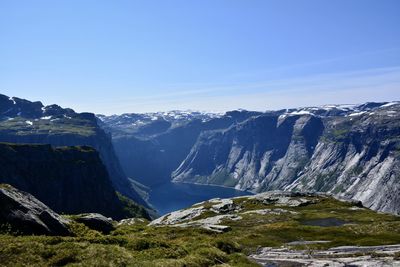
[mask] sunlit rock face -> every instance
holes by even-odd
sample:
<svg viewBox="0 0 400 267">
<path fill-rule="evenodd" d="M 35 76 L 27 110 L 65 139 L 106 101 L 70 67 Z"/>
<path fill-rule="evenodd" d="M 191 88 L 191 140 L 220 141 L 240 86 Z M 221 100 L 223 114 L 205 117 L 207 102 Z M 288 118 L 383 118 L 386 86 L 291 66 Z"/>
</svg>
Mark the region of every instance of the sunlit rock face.
<svg viewBox="0 0 400 267">
<path fill-rule="evenodd" d="M 400 156 L 400 130 L 399 105 L 392 105 L 369 113 L 344 118 L 327 120 L 325 124 L 327 128 L 321 137 L 310 160 L 294 182 L 284 189 L 291 190 L 313 190 L 327 192 L 360 200 L 367 206 L 376 210 L 398 214 L 400 213 L 400 170 L 399 166 Z"/>
<path fill-rule="evenodd" d="M 337 107 L 325 112 L 311 108 L 277 114 L 268 114 L 256 116 L 227 129 L 204 132 L 199 137 L 186 158 L 172 174 L 173 180 L 177 182 L 187 182 L 228 186 L 238 189 L 260 192 L 278 189 L 285 190 L 326 192 L 359 200 L 372 209 L 398 214 L 400 213 L 400 171 L 399 167 L 400 151 L 400 120 L 399 115 L 400 105 L 396 102 L 391 103 L 370 103 L 341 110 Z"/>
</svg>

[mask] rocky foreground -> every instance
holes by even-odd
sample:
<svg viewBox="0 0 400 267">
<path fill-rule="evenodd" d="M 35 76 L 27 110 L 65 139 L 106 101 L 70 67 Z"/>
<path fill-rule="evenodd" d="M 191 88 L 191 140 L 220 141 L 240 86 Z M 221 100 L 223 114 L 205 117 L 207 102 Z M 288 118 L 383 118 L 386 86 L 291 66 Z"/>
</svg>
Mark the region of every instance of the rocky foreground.
<svg viewBox="0 0 400 267">
<path fill-rule="evenodd" d="M 231 222 L 239 225 L 242 220 L 244 225 L 248 225 L 248 216 L 262 216 L 269 217 L 271 224 L 276 217 L 303 217 L 302 208 L 315 205 L 329 196 L 321 194 L 306 194 L 275 191 L 277 192 L 268 192 L 252 196 L 227 199 L 212 199 L 208 201 L 196 204 L 190 208 L 173 212 L 152 221 L 149 225 L 153 226 L 198 227 L 219 233 L 232 231 Z M 363 266 L 400 266 L 400 244 L 371 246 L 330 246 L 336 244 L 335 240 L 313 240 L 300 238 L 300 240 L 288 242 L 279 247 L 259 247 L 248 257 L 265 266 Z M 340 227 L 347 227 L 350 232 L 356 224 L 356 217 L 350 220 L 341 220 L 336 211 L 331 210 L 329 217 L 307 220 L 303 220 L 303 224 L 314 227 L 330 229 Z M 357 216 L 358 211 L 366 211 L 361 202 L 344 199 L 340 199 L 341 204 L 348 205 L 348 212 Z M 269 206 L 269 208 L 256 209 L 257 205 Z M 246 207 L 250 202 L 253 208 Z M 320 249 L 321 245 L 327 249 Z M 321 210 L 322 215 L 326 210 Z"/>
<path fill-rule="evenodd" d="M 227 199 L 222 199 L 218 198 L 199 203 L 190 208 L 173 212 L 159 218 L 151 222 L 149 225 L 153 226 L 162 225 L 166 225 L 178 227 L 201 227 L 212 231 L 219 232 L 229 231 L 230 227 L 226 225 L 222 225 L 222 221 L 238 221 L 242 220 L 244 215 L 258 214 L 259 215 L 269 215 L 298 214 L 297 212 L 280 208 L 278 207 L 297 207 L 315 203 L 315 201 L 305 197 L 314 195 L 310 194 L 298 194 L 287 192 L 268 192 L 260 194 L 246 197 L 246 201 L 250 201 L 261 204 L 276 206 L 278 208 L 273 208 L 249 210 L 244 209 L 236 200 L 244 199 L 242 197 Z M 356 205 L 362 205 L 358 202 L 352 202 Z M 215 216 L 210 216 L 213 212 Z"/>
<path fill-rule="evenodd" d="M 400 262 L 400 217 L 376 212 L 362 206 L 361 202 L 334 198 L 328 195 L 305 193 L 269 192 L 251 196 L 245 196 L 228 199 L 213 199 L 196 204 L 191 207 L 170 213 L 150 222 L 144 219 L 137 218 L 125 219 L 117 222 L 98 214 L 58 215 L 32 196 L 7 185 L 2 185 L 0 192 L 0 263 L 5 266 L 181 266 L 362 266 L 398 266 Z M 54 226 L 64 227 L 65 231 L 60 232 Z"/>
</svg>

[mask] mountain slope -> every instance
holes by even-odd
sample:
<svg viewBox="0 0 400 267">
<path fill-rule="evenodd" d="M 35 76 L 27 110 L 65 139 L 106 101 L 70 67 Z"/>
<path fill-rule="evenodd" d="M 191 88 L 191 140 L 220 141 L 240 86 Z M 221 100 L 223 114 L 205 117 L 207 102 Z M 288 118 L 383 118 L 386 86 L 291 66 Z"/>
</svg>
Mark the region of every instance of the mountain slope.
<svg viewBox="0 0 400 267">
<path fill-rule="evenodd" d="M 98 126 L 96 117 L 90 113 L 76 113 L 71 109 L 65 109 L 55 105 L 45 106 L 40 102 L 33 102 L 19 98 L 0 95 L 0 142 L 27 143 L 50 144 L 54 146 L 64 146 L 85 145 L 93 147 L 99 152 L 100 156 L 106 167 L 114 186 L 118 191 L 143 205 L 148 205 L 132 187 L 122 169 L 116 156 L 111 142 L 111 138 Z"/>
<path fill-rule="evenodd" d="M 235 187 L 239 189 L 257 189 L 261 183 L 268 184 L 268 189 L 276 189 L 291 183 L 294 174 L 301 169 L 303 164 L 310 157 L 318 137 L 323 128 L 321 120 L 312 116 L 289 116 L 283 119 L 272 115 L 262 115 L 248 120 L 229 129 L 216 132 L 204 132 L 185 160 L 173 174 L 174 181 L 180 181 L 222 185 Z"/>
<path fill-rule="evenodd" d="M 190 119 L 185 123 L 172 120 L 170 122 L 173 126 L 159 133 L 144 134 L 143 128 L 134 134 L 128 130 L 124 130 L 124 134 L 121 134 L 121 128 L 128 128 L 131 121 L 126 125 L 124 119 L 121 123 L 125 126 L 120 125 L 115 128 L 115 124 L 109 124 L 105 130 L 112 130 L 112 141 L 117 155 L 126 174 L 131 177 L 148 186 L 169 181 L 172 173 L 186 157 L 201 132 L 207 130 L 224 129 L 236 123 L 244 120 L 256 114 L 261 114 L 257 112 L 235 111 L 227 114 L 221 117 L 213 117 L 200 119 L 195 116 L 189 116 Z M 126 115 L 121 115 L 122 120 Z M 103 118 L 103 122 L 108 121 Z"/>
<path fill-rule="evenodd" d="M 173 181 L 221 185 L 259 192 L 276 189 L 295 190 L 310 190 L 328 192 L 361 200 L 367 206 L 377 210 L 400 214 L 400 208 L 400 172 L 399 167 L 400 152 L 400 103 L 370 103 L 351 107 L 307 108 L 296 110 L 288 110 L 280 114 L 268 114 L 251 118 L 228 129 L 202 133 L 186 158 L 172 175 Z"/>
<path fill-rule="evenodd" d="M 360 200 L 369 207 L 376 210 L 400 214 L 400 105 L 375 110 L 372 114 L 362 114 L 348 118 L 332 120 L 327 120 L 325 124 L 327 129 L 319 142 L 309 163 L 294 183 L 287 187 L 288 190 L 313 190 L 334 193 Z"/>
</svg>

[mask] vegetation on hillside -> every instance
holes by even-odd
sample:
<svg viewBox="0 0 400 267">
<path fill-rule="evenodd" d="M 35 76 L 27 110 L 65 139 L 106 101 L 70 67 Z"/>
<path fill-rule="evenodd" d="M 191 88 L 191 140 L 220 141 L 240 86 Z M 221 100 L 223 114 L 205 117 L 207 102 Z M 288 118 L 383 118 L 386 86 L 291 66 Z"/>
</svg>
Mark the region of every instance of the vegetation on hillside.
<svg viewBox="0 0 400 267">
<path fill-rule="evenodd" d="M 83 119 L 78 116 L 67 118 L 61 116 L 50 119 L 29 119 L 21 117 L 17 117 L 6 120 L 0 121 L 0 132 L 6 133 L 6 132 L 18 135 L 47 134 L 57 135 L 56 134 L 78 135 L 87 136 L 85 137 L 95 135 L 96 131 L 96 125 L 90 120 Z"/>
<path fill-rule="evenodd" d="M 400 243 L 400 217 L 386 214 L 377 213 L 368 209 L 357 207 L 352 203 L 343 202 L 330 198 L 320 198 L 314 203 L 297 207 L 284 207 L 284 209 L 296 213 L 288 213 L 260 215 L 255 213 L 246 214 L 242 212 L 277 207 L 272 204 L 265 204 L 242 197 L 234 200 L 242 209 L 240 215 L 243 219 L 235 221 L 226 220 L 222 224 L 231 226 L 231 231 L 219 233 L 197 228 L 184 228 L 168 226 L 147 226 L 147 222 L 138 222 L 133 225 L 120 225 L 107 236 L 88 228 L 82 224 L 76 223 L 70 224 L 75 236 L 69 237 L 26 236 L 16 236 L 4 230 L 0 237 L 0 262 L 6 266 L 34 265 L 39 266 L 202 266 L 259 266 L 246 257 L 261 247 L 269 246 L 273 247 L 290 246 L 289 242 L 309 240 L 323 240 L 331 242 L 307 245 L 307 249 L 311 250 L 346 245 L 376 245 Z M 336 226 L 312 224 L 322 220 L 342 221 L 343 225 Z M 291 248 L 299 249 L 304 247 L 298 245 Z M 208 213 L 208 217 L 216 215 Z M 205 206 L 210 205 L 206 201 Z"/>
</svg>

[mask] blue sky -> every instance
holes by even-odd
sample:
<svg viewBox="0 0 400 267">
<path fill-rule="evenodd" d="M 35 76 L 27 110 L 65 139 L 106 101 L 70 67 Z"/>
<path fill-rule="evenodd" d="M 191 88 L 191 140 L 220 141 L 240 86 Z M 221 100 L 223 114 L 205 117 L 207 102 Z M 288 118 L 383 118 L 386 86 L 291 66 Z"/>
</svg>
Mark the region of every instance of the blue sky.
<svg viewBox="0 0 400 267">
<path fill-rule="evenodd" d="M 166 1 L 102 0 L 24 0 L 1 0 L 0 5 L 0 93 L 40 101 L 46 104 L 56 103 L 76 110 L 107 114 L 178 109 L 221 111 L 239 108 L 259 110 L 338 103 L 358 103 L 368 101 L 381 101 L 400 100 L 400 0 L 337 0 L 333 1 L 311 0 L 170 0 Z"/>
</svg>

